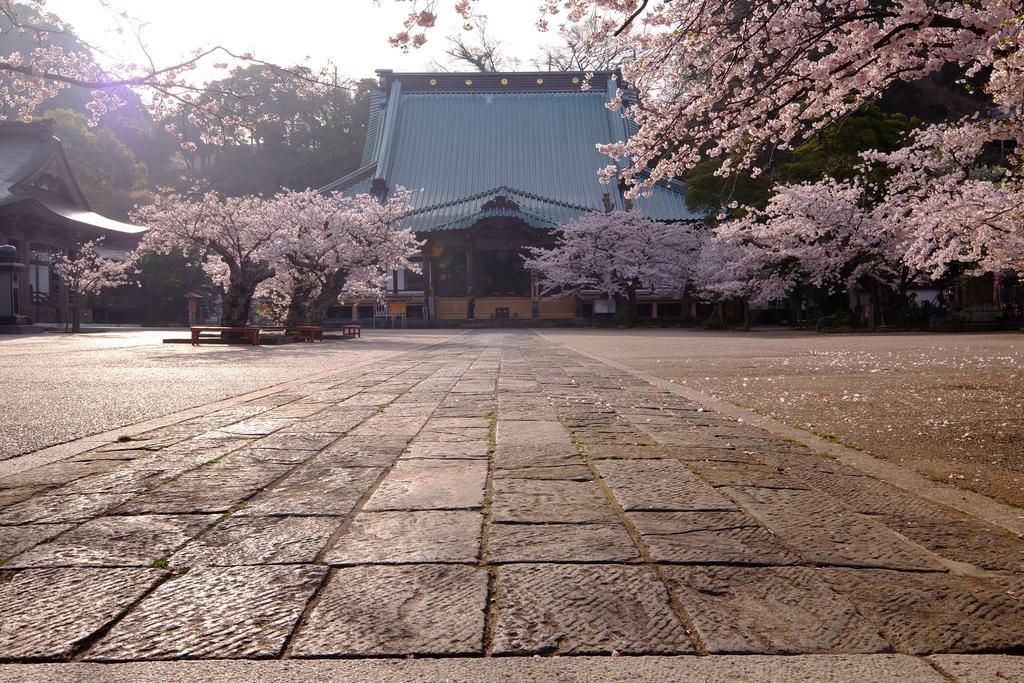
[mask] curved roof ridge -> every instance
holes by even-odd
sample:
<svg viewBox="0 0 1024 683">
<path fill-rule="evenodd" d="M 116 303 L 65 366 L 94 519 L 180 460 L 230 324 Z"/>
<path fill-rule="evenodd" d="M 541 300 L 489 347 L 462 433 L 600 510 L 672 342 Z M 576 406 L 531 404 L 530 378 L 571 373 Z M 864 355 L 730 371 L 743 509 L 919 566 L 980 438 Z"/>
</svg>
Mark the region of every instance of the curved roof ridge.
<svg viewBox="0 0 1024 683">
<path fill-rule="evenodd" d="M 594 207 L 580 205 L 562 201 L 540 195 L 519 190 L 506 185 L 502 185 L 472 195 L 415 209 L 404 215 L 410 216 L 477 200 L 490 196 L 500 196 L 503 191 L 509 194 L 568 208 L 586 211 L 594 211 Z"/>
</svg>

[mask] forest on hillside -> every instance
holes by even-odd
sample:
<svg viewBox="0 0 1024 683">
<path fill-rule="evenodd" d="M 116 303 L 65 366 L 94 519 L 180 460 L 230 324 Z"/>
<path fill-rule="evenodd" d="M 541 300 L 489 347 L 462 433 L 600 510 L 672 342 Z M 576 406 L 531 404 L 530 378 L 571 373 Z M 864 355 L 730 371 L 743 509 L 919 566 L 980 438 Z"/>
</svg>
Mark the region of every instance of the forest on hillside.
<svg viewBox="0 0 1024 683">
<path fill-rule="evenodd" d="M 94 127 L 89 121 L 90 92 L 80 88 L 67 88 L 40 107 L 41 118 L 52 120 L 55 135 L 61 139 L 75 176 L 96 212 L 124 220 L 135 205 L 148 203 L 150 193 L 158 188 L 184 189 L 199 184 L 230 195 L 274 193 L 283 187 L 295 189 L 317 188 L 357 167 L 365 138 L 370 92 L 377 82 L 373 79 L 353 80 L 337 75 L 337 86 L 327 94 L 302 96 L 275 88 L 275 82 L 264 77 L 260 65 L 234 69 L 226 78 L 210 83 L 206 97 L 216 98 L 222 92 L 219 106 L 226 111 L 237 104 L 235 95 L 242 94 L 259 115 L 244 140 L 234 140 L 222 147 L 205 143 L 184 114 L 171 120 L 155 120 L 136 93 L 124 87 L 116 91 L 123 105 L 104 114 Z M 0 53 L 28 52 L 33 46 L 29 35 L 5 30 L 0 37 Z M 49 41 L 72 51 L 89 52 L 89 47 L 72 35 L 55 33 Z"/>
</svg>

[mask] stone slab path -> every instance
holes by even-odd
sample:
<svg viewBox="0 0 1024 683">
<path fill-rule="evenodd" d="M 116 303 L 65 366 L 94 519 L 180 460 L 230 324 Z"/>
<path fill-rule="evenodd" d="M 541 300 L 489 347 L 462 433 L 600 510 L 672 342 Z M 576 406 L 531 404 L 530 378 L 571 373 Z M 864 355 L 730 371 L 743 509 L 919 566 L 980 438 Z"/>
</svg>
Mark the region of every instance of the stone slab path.
<svg viewBox="0 0 1024 683">
<path fill-rule="evenodd" d="M 373 365 L 324 376 L 267 395 L 0 479 L 0 661 L 12 663 L 222 659 L 288 659 L 558 655 L 891 655 L 941 679 L 955 677 L 934 655 L 1024 654 L 1024 541 L 1003 529 L 906 493 L 847 465 L 671 394 L 617 368 L 559 347 L 528 331 L 480 331 Z"/>
</svg>

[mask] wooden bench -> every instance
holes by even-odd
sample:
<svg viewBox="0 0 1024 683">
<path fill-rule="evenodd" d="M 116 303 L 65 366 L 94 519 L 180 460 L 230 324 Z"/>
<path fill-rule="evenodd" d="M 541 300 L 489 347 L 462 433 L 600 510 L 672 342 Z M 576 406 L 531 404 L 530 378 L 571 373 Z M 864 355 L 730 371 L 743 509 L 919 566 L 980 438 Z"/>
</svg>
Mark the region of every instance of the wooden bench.
<svg viewBox="0 0 1024 683">
<path fill-rule="evenodd" d="M 342 333 L 344 337 L 361 337 L 361 326 L 357 324 L 345 324 L 342 329 Z"/>
<path fill-rule="evenodd" d="M 261 328 L 257 327 L 235 327 L 213 326 L 191 326 L 191 345 L 199 345 L 200 335 L 204 332 L 211 332 L 237 334 L 247 337 L 252 345 L 259 345 Z"/>
<path fill-rule="evenodd" d="M 296 326 L 294 330 L 297 342 L 311 342 L 318 341 L 323 342 L 323 326 Z"/>
</svg>

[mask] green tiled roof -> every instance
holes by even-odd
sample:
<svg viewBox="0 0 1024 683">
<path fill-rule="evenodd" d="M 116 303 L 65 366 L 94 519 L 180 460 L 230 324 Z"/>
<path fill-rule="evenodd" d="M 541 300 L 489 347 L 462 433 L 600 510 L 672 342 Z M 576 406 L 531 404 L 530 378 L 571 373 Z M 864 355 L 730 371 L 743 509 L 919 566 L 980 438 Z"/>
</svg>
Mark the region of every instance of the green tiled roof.
<svg viewBox="0 0 1024 683">
<path fill-rule="evenodd" d="M 469 227 L 490 199 L 505 197 L 512 201 L 495 210 L 517 215 L 536 228 L 552 227 L 587 211 L 604 211 L 606 193 L 617 209 L 624 206 L 616 187 L 599 183 L 596 171 L 611 162 L 595 145 L 620 140 L 629 133 L 622 117 L 605 106 L 616 84 L 611 72 L 595 74 L 591 90 L 583 91 L 572 79 L 582 80 L 583 74 L 563 73 L 523 74 L 396 74 L 382 72 L 382 90 L 371 104 L 370 128 L 361 169 L 321 189 L 325 191 L 368 192 L 373 187 L 406 187 L 414 192 L 408 226 L 420 231 Z M 680 188 L 655 185 L 652 196 L 635 201 L 636 208 L 658 220 L 695 220 L 701 217 L 687 210 Z"/>
</svg>

